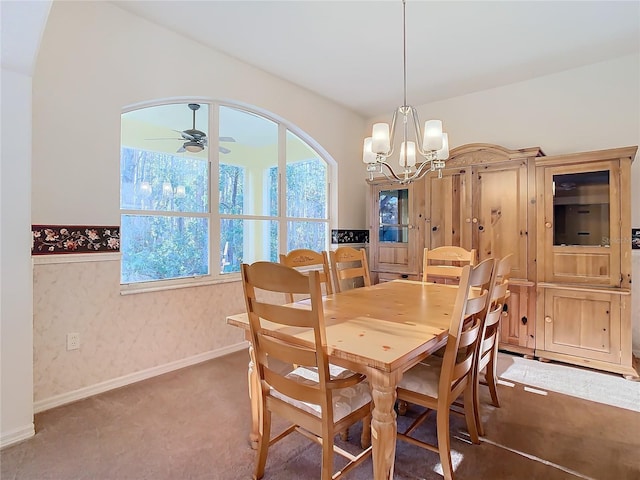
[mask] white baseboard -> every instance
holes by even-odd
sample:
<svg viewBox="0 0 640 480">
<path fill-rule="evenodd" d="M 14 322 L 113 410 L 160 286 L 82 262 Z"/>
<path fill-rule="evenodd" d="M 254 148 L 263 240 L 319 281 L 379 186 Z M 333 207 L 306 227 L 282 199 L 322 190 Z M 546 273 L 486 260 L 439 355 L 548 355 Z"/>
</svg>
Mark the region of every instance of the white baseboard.
<svg viewBox="0 0 640 480">
<path fill-rule="evenodd" d="M 36 434 L 33 421 L 32 423 L 23 427 L 20 427 L 7 432 L 2 432 L 0 436 L 0 449 L 4 448 L 32 437 Z"/>
<path fill-rule="evenodd" d="M 34 413 L 38 413 L 101 393 L 144 380 L 166 373 L 242 350 L 248 348 L 248 342 L 245 341 L 240 343 L 219 349 L 203 353 L 190 357 L 109 380 L 76 390 L 34 402 Z"/>
</svg>

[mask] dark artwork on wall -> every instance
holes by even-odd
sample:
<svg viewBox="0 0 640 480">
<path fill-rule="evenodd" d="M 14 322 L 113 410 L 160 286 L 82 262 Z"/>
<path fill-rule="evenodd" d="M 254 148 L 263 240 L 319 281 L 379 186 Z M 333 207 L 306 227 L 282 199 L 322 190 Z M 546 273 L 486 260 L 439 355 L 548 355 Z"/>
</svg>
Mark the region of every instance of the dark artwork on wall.
<svg viewBox="0 0 640 480">
<path fill-rule="evenodd" d="M 632 243 L 632 249 L 640 249 L 640 228 L 637 229 L 633 228 L 632 231 L 631 239 Z"/>
<path fill-rule="evenodd" d="M 333 229 L 331 232 L 331 244 L 350 244 L 357 243 L 357 244 L 369 242 L 369 230 L 348 230 Z"/>
<path fill-rule="evenodd" d="M 119 252 L 120 246 L 120 226 L 70 226 L 48 225 L 32 225 L 32 255 L 60 254 L 85 253 Z"/>
</svg>

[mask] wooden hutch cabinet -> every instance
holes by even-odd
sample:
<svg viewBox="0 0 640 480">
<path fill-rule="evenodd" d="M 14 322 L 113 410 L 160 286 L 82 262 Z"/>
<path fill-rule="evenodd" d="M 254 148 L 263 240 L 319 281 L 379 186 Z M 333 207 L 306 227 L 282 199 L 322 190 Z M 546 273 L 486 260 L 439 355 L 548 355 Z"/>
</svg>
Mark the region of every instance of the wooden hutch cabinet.
<svg viewBox="0 0 640 480">
<path fill-rule="evenodd" d="M 627 377 L 639 376 L 633 365 L 631 329 L 631 206 L 630 201 L 631 165 L 638 147 L 628 147 L 607 150 L 541 158 L 536 160 L 537 201 L 538 302 L 536 355 L 542 359 L 557 360 L 623 374 Z"/>
<path fill-rule="evenodd" d="M 491 144 L 470 144 L 453 149 L 440 178 L 432 171 L 421 180 L 408 185 L 398 185 L 385 180 L 371 181 L 370 263 L 374 282 L 398 278 L 421 279 L 423 249 L 447 245 L 457 245 L 477 251 L 479 260 L 513 254 L 510 294 L 500 328 L 500 349 L 532 356 L 587 366 L 631 376 L 638 376 L 633 367 L 631 334 L 630 289 L 631 279 L 630 168 L 638 147 L 632 147 L 548 157 L 538 148 L 511 150 Z"/>
</svg>

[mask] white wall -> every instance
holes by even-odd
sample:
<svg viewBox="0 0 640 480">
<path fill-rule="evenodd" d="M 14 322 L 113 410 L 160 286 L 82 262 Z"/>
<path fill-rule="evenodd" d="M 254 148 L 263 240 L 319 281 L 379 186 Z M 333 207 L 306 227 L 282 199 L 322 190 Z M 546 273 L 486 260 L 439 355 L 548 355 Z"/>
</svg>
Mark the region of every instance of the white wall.
<svg viewBox="0 0 640 480">
<path fill-rule="evenodd" d="M 0 448 L 34 435 L 33 410 L 32 273 L 30 246 L 31 184 L 31 140 L 32 70 L 50 5 L 50 1 L 17 2 L 5 1 L 0 3 L 2 66 L 0 77 L 1 90 L 0 185 L 0 412 Z"/>
<path fill-rule="evenodd" d="M 34 435 L 32 378 L 33 374 L 32 313 L 32 286 L 30 248 L 30 199 L 31 88 L 31 80 L 29 76 L 2 69 L 1 112 L 2 123 L 1 152 L 2 161 L 0 177 L 1 243 L 0 247 L 1 277 L 0 315 L 1 323 L 0 350 L 1 380 L 1 445 L 9 444 Z"/>
<path fill-rule="evenodd" d="M 416 107 L 422 120 L 441 118 L 452 147 L 470 143 L 491 143 L 514 149 L 540 146 L 546 155 L 552 155 L 636 145 L 640 145 L 640 55 L 631 55 L 522 82 Z M 632 290 L 633 350 L 640 356 L 640 251 L 635 249 Z M 632 165 L 632 196 L 631 203 L 632 227 L 640 228 L 640 154 Z M 376 121 L 388 121 L 385 115 L 369 120 L 369 126 Z"/>
</svg>

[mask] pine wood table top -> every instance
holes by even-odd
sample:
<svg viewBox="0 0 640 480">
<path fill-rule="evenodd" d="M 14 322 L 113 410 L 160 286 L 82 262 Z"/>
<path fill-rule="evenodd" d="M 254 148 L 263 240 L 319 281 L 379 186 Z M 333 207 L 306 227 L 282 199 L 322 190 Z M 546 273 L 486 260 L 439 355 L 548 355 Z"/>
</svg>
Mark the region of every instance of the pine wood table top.
<svg viewBox="0 0 640 480">
<path fill-rule="evenodd" d="M 331 359 L 338 359 L 387 372 L 411 367 L 411 358 L 426 356 L 447 334 L 458 286 L 428 283 L 406 280 L 397 280 L 367 287 L 358 288 L 324 297 L 323 304 L 328 348 Z M 228 316 L 227 323 L 245 329 L 249 328 L 247 314 Z M 293 332 L 290 328 L 278 330 L 289 334 L 293 333 L 302 340 L 311 339 L 313 334 L 303 331 Z M 300 305 L 303 309 L 306 301 L 300 301 Z M 271 332 L 277 337 L 278 328 Z"/>
</svg>

